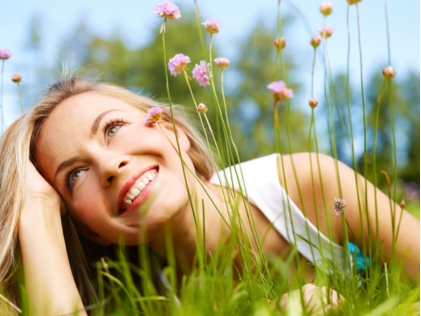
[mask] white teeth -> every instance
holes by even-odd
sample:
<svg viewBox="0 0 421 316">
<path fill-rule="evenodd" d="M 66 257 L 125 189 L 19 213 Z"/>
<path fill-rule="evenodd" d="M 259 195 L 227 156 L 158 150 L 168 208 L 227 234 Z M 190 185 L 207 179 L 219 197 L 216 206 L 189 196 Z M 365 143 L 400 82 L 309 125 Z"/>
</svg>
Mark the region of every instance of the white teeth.
<svg viewBox="0 0 421 316">
<path fill-rule="evenodd" d="M 134 185 L 130 188 L 123 200 L 122 207 L 123 210 L 128 208 L 132 203 L 135 198 L 139 195 L 149 182 L 153 180 L 156 176 L 158 171 L 154 170 L 149 170 L 151 171 L 146 172 L 141 178 L 136 181 Z"/>
<path fill-rule="evenodd" d="M 146 185 L 142 182 L 138 180 L 135 184 L 136 188 L 138 188 L 141 192 L 145 187 Z"/>
<path fill-rule="evenodd" d="M 141 193 L 140 189 L 135 188 L 137 187 L 132 187 L 129 192 L 129 194 L 133 196 L 134 197 L 130 199 L 132 199 L 138 195 L 139 195 L 140 191 Z"/>
</svg>

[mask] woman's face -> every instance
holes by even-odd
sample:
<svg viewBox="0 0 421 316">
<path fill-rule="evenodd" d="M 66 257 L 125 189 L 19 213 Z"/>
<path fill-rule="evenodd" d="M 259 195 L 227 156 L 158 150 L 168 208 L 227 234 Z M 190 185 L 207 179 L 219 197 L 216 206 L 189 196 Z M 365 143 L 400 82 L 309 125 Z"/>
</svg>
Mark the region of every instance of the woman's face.
<svg viewBox="0 0 421 316">
<path fill-rule="evenodd" d="M 38 138 L 35 154 L 35 160 L 41 174 L 59 193 L 65 202 L 71 216 L 75 219 L 83 233 L 92 240 L 101 244 L 123 242 L 129 246 L 141 242 L 152 241 L 163 228 L 163 224 L 188 208 L 188 198 L 179 157 L 166 135 L 176 144 L 172 123 L 161 122 L 165 135 L 158 126 L 148 127 L 144 124 L 145 113 L 123 101 L 93 92 L 86 92 L 69 98 L 58 105 L 45 122 Z M 189 140 L 183 132 L 178 130 L 180 144 L 183 156 L 192 171 L 193 166 L 186 153 L 190 145 Z M 194 186 L 193 176 L 188 175 L 190 189 Z M 143 238 L 145 231 L 146 226 L 147 240 Z"/>
</svg>

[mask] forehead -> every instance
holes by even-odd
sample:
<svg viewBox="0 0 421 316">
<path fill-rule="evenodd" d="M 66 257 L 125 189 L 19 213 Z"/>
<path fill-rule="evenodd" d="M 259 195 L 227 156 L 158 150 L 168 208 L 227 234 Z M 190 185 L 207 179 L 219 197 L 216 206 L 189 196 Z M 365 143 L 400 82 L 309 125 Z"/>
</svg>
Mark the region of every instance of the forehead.
<svg viewBox="0 0 421 316">
<path fill-rule="evenodd" d="M 71 97 L 58 104 L 44 123 L 39 134 L 34 154 L 35 160 L 40 170 L 47 179 L 51 180 L 50 170 L 56 168 L 63 160 L 68 159 L 77 154 L 79 150 L 91 140 L 91 128 L 98 116 L 108 111 L 118 111 L 119 114 L 132 117 L 140 115 L 139 110 L 124 101 L 94 92 L 86 92 Z"/>
</svg>

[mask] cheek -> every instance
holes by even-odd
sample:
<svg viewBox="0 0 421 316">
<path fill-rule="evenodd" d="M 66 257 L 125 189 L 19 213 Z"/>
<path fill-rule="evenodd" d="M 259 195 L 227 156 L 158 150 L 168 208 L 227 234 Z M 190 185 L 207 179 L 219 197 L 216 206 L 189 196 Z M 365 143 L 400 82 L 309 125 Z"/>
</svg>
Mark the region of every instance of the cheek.
<svg viewBox="0 0 421 316">
<path fill-rule="evenodd" d="M 72 208 L 71 206 L 70 214 L 78 220 L 91 228 L 96 223 L 100 223 L 103 218 L 106 211 L 101 202 L 93 197 L 96 195 L 90 190 L 89 194 L 82 194 L 78 195 L 72 203 Z"/>
</svg>

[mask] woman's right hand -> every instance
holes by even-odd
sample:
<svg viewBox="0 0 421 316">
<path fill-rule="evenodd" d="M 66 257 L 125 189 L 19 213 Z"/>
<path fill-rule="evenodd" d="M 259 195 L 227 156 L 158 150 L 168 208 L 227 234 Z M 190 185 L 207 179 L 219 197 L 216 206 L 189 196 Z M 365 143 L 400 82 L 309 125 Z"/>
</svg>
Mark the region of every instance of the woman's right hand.
<svg viewBox="0 0 421 316">
<path fill-rule="evenodd" d="M 32 206 L 37 205 L 42 206 L 41 209 L 45 209 L 60 210 L 61 215 L 64 215 L 66 213 L 66 209 L 65 205 L 57 191 L 43 178 L 35 167 L 32 162 L 28 161 L 27 165 L 26 176 L 26 186 L 25 193 L 24 206 L 22 210 L 21 217 L 24 216 L 33 217 L 31 216 L 35 214 L 27 214 L 33 212 L 37 209 Z"/>
<path fill-rule="evenodd" d="M 67 254 L 61 221 L 60 213 L 64 213 L 63 203 L 59 194 L 40 174 L 31 162 L 28 162 L 26 177 L 26 188 L 23 206 L 21 210 L 18 235 L 24 270 L 25 287 L 28 294 L 30 309 L 29 314 L 40 315 L 58 315 L 65 314 L 86 315 L 85 311 L 72 274 Z"/>
</svg>

